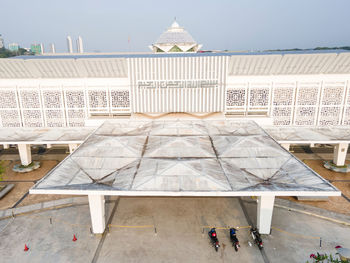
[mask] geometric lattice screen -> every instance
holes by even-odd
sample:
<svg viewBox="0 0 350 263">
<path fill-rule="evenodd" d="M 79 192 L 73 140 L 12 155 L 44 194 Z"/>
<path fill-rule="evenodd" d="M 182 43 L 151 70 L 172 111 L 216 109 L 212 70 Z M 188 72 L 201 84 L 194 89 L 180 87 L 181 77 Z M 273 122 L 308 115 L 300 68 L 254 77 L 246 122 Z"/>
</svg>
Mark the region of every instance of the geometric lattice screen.
<svg viewBox="0 0 350 263">
<path fill-rule="evenodd" d="M 84 126 L 84 122 L 86 117 L 86 110 L 87 106 L 85 96 L 84 90 L 83 89 L 73 88 L 68 89 L 68 88 L 64 90 L 64 92 L 66 105 L 67 119 L 67 125 L 70 127 L 75 127 Z"/>
<path fill-rule="evenodd" d="M 126 109 L 130 108 L 130 100 L 129 91 L 127 90 L 111 90 L 111 108 L 114 112 L 114 110 L 122 109 Z"/>
<path fill-rule="evenodd" d="M 285 86 L 275 84 L 273 89 L 272 108 L 273 108 L 272 112 L 272 116 L 274 120 L 274 124 L 277 125 L 288 125 L 292 124 L 293 115 L 293 108 L 295 92 L 295 89 L 289 85 Z"/>
<path fill-rule="evenodd" d="M 20 127 L 21 125 L 20 113 L 19 108 L 16 90 L 15 91 L 15 86 L 14 88 L 0 89 L 0 122 L 1 120 L 0 126 L 7 127 Z"/>
<path fill-rule="evenodd" d="M 115 88 L 114 89 L 106 87 L 95 89 L 85 89 L 81 86 L 71 87 L 60 87 L 56 86 L 46 87 L 43 86 L 39 87 L 17 87 L 0 88 L 0 127 L 76 127 L 83 126 L 90 113 L 98 112 L 111 113 L 121 113 L 130 112 L 130 100 L 129 91 L 121 89 Z"/>
<path fill-rule="evenodd" d="M 261 83 L 255 84 L 242 82 L 235 84 L 229 84 L 225 94 L 225 109 L 227 114 L 248 115 L 262 115 L 271 116 L 275 125 L 317 126 L 350 125 L 350 89 L 345 82 L 319 82 Z M 81 86 L 69 87 L 10 87 L 0 87 L 0 127 L 68 127 L 84 126 L 86 119 L 93 114 L 123 114 L 130 111 L 131 105 L 131 98 L 130 91 L 124 87 L 89 87 L 85 88 Z M 209 100 L 202 103 L 214 103 Z M 209 99 L 212 94 L 208 92 Z M 165 104 L 166 100 L 160 103 Z M 189 101 L 189 108 L 192 102 Z"/>
<path fill-rule="evenodd" d="M 49 89 L 51 90 L 42 90 L 42 95 L 44 107 L 45 120 L 46 126 L 51 127 L 64 127 L 65 125 L 64 107 L 63 100 L 63 95 L 61 90 L 53 90 Z"/>
<path fill-rule="evenodd" d="M 299 83 L 293 82 L 289 83 L 265 83 L 265 88 L 262 83 L 260 88 L 247 83 L 230 84 L 226 92 L 226 112 L 230 114 L 251 115 L 251 111 L 258 115 L 260 111 L 267 111 L 267 115 L 272 116 L 274 125 L 319 126 L 350 125 L 350 88 L 346 86 L 346 82 L 331 82 Z"/>
<path fill-rule="evenodd" d="M 18 93 L 19 95 L 19 100 L 21 107 L 23 121 L 23 125 L 26 127 L 43 127 L 44 125 L 44 121 L 41 102 L 40 97 L 40 90 L 36 87 L 29 87 L 25 88 L 21 88 Z"/>
</svg>

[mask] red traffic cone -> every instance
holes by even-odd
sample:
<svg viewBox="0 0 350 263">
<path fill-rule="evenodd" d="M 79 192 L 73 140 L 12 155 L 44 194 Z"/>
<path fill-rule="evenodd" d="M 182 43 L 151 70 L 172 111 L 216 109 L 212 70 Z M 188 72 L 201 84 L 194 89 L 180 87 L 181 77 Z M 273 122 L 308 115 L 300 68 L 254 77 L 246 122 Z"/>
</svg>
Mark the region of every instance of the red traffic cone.
<svg viewBox="0 0 350 263">
<path fill-rule="evenodd" d="M 74 233 L 73 238 L 72 242 L 73 240 L 73 242 L 77 241 L 76 235 Z"/>
<path fill-rule="evenodd" d="M 24 251 L 28 251 L 29 249 L 29 248 L 25 243 Z"/>
</svg>

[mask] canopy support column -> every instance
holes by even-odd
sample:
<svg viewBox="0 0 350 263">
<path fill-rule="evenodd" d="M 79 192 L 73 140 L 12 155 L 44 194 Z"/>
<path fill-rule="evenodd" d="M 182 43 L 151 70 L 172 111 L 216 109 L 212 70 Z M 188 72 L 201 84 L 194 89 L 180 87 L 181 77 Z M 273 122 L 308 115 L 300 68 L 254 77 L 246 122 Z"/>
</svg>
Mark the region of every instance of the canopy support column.
<svg viewBox="0 0 350 263">
<path fill-rule="evenodd" d="M 91 218 L 92 226 L 92 232 L 95 234 L 102 234 L 105 230 L 106 225 L 105 220 L 105 203 L 104 196 L 102 195 L 88 195 L 89 205 Z"/>
<path fill-rule="evenodd" d="M 3 148 L 5 149 L 9 149 L 9 144 L 3 144 Z"/>
<path fill-rule="evenodd" d="M 333 163 L 338 166 L 342 166 L 345 165 L 346 155 L 347 155 L 348 143 L 340 143 L 335 145 L 334 150 Z"/>
<path fill-rule="evenodd" d="M 275 196 L 259 196 L 258 198 L 257 213 L 257 227 L 259 231 L 259 233 L 264 234 L 270 234 L 272 217 L 274 205 Z"/>
<path fill-rule="evenodd" d="M 18 144 L 18 148 L 21 161 L 21 164 L 25 166 L 29 165 L 32 161 L 31 152 L 31 145 L 29 144 Z"/>
</svg>

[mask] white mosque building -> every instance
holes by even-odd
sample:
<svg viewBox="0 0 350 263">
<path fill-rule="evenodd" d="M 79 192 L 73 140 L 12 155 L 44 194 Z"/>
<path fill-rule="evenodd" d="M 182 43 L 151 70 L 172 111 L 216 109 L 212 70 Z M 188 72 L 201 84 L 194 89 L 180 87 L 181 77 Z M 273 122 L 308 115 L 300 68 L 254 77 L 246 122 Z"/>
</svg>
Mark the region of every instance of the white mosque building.
<svg viewBox="0 0 350 263">
<path fill-rule="evenodd" d="M 340 195 L 339 191 L 298 161 L 286 151 L 291 143 L 321 143 L 334 144 L 334 164 L 344 165 L 350 136 L 350 52 L 343 51 L 269 52 L 226 52 L 204 53 L 196 52 L 202 47 L 176 22 L 151 46 L 153 53 L 137 54 L 81 54 L 26 56 L 4 59 L 0 59 L 0 143 L 6 148 L 10 144 L 17 144 L 23 165 L 31 163 L 30 144 L 69 144 L 72 151 L 82 143 L 78 149 L 32 189 L 30 193 L 88 194 L 89 198 L 93 228 L 96 234 L 105 230 L 104 195 L 173 196 L 233 196 L 252 195 L 259 196 L 258 217 L 258 226 L 262 233 L 269 233 L 273 207 L 274 197 L 280 195 L 298 195 L 321 196 Z M 169 153 L 156 150 L 161 146 L 168 150 L 171 140 L 182 140 L 181 144 L 201 150 L 196 157 L 208 156 L 208 162 L 195 160 L 202 164 L 190 164 L 200 171 L 187 182 L 183 174 L 179 180 L 185 183 L 183 192 L 170 183 L 177 179 L 171 175 L 157 175 L 156 181 L 141 186 L 135 181 L 126 187 L 126 183 L 130 178 L 132 169 L 152 168 L 151 160 L 158 160 L 168 154 L 161 165 L 165 167 L 169 158 L 176 162 L 191 153 L 179 148 Z M 163 115 L 167 113 L 190 113 L 194 115 L 216 113 L 226 120 L 269 119 L 272 125 L 263 130 L 250 123 L 216 123 L 212 122 L 135 124 L 134 122 L 119 124 L 112 122 L 121 119 L 132 119 L 137 115 Z M 239 176 L 251 176 L 252 172 L 238 165 L 252 165 L 256 171 L 266 170 L 246 181 L 259 180 L 259 188 L 243 192 L 238 188 L 233 189 L 231 183 L 242 183 Z M 234 136 L 238 129 L 240 140 L 246 140 L 243 133 L 247 133 L 254 142 L 246 145 L 236 145 L 236 151 L 225 153 L 228 143 L 237 140 Z M 88 139 L 88 144 L 83 143 L 92 130 L 85 126 L 96 118 L 108 121 Z M 265 178 L 273 166 L 277 169 L 285 169 L 276 185 Z M 214 147 L 216 143 L 224 154 L 231 154 L 221 167 L 216 166 L 221 160 Z M 258 149 L 271 159 L 265 168 L 257 159 Z M 203 173 L 214 173 L 223 168 L 222 174 L 205 181 Z M 118 174 L 122 160 L 128 163 L 124 174 Z M 235 159 L 237 154 L 246 154 L 247 163 Z M 150 135 L 150 145 L 142 138 L 147 131 Z M 202 139 L 216 133 L 211 143 Z M 288 186 L 284 189 L 275 186 L 292 183 L 296 188 Z M 233 166 L 236 172 L 229 178 L 225 178 Z M 113 176 L 113 180 L 102 181 L 109 172 Z M 140 179 L 143 183 L 153 177 L 145 170 L 146 180 Z M 192 186 L 196 182 L 201 182 L 204 190 Z M 94 170 L 93 176 L 87 177 L 82 167 L 88 172 Z M 182 133 L 194 136 L 190 138 L 180 138 Z M 266 131 L 275 139 L 266 140 Z M 160 139 L 156 134 L 167 135 Z M 208 186 L 210 180 L 217 183 Z M 215 142 L 218 131 L 222 132 Z M 184 156 L 173 156 L 174 152 Z M 109 158 L 112 153 L 116 160 Z M 277 145 L 277 140 L 285 149 Z M 95 154 L 103 154 L 98 159 Z M 173 136 L 175 131 L 179 138 Z"/>
<path fill-rule="evenodd" d="M 158 53 L 138 55 L 113 55 L 27 56 L 0 60 L 0 127 L 69 127 L 84 126 L 86 120 L 98 116 L 109 118 L 115 115 L 131 115 L 135 113 L 157 113 L 180 112 L 199 113 L 220 112 L 228 116 L 267 116 L 272 118 L 275 126 L 323 126 L 350 125 L 350 52 L 330 51 L 324 52 L 223 53 Z"/>
</svg>

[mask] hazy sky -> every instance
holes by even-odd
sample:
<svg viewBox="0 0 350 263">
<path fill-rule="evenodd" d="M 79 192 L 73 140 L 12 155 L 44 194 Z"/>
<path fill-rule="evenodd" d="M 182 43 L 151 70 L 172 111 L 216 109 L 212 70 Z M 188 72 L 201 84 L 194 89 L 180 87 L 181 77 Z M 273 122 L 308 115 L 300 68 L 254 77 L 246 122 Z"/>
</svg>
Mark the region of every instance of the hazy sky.
<svg viewBox="0 0 350 263">
<path fill-rule="evenodd" d="M 83 38 L 85 51 L 117 52 L 122 51 L 148 51 L 148 45 L 152 44 L 164 30 L 172 24 L 175 15 L 179 24 L 189 32 L 197 42 L 203 44 L 203 49 L 238 50 L 261 50 L 283 48 L 307 48 L 321 46 L 337 46 L 350 45 L 350 0 L 248 0 L 219 0 L 213 1 L 203 0 L 139 1 L 125 0 L 121 1 L 103 0 L 36 0 L 26 1 L 22 0 L 10 1 L 1 0 L 0 32 L 5 40 L 5 44 L 16 42 L 25 47 L 29 47 L 33 42 L 43 43 L 46 48 L 51 43 L 55 43 L 57 52 L 66 51 L 66 36 L 71 35 L 75 44 L 75 40 L 80 34 Z"/>
</svg>

